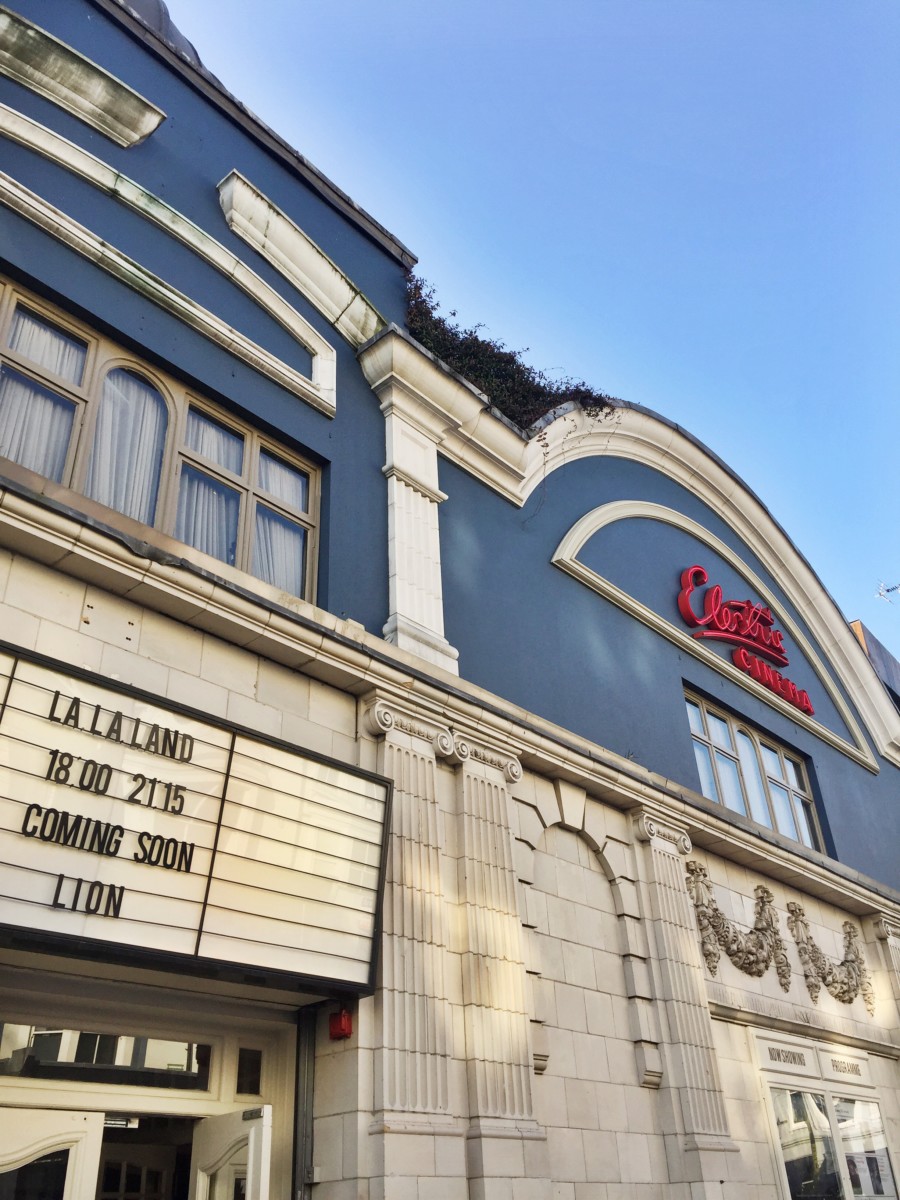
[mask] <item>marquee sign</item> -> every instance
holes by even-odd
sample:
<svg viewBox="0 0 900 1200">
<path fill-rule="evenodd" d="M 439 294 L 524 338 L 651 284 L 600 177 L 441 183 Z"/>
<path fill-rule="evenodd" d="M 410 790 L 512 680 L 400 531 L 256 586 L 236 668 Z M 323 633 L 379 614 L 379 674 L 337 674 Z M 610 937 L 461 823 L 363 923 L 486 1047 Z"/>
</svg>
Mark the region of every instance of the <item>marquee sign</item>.
<svg viewBox="0 0 900 1200">
<path fill-rule="evenodd" d="M 724 642 L 734 647 L 731 659 L 737 667 L 806 714 L 813 715 L 814 710 L 807 691 L 799 688 L 775 668 L 789 665 L 783 643 L 783 633 L 774 627 L 774 618 L 770 608 L 751 600 L 725 600 L 720 584 L 710 587 L 701 595 L 696 590 L 709 582 L 708 572 L 701 566 L 695 565 L 683 570 L 681 577 L 681 589 L 677 598 L 679 612 L 688 626 L 696 628 L 693 638 Z"/>
<path fill-rule="evenodd" d="M 388 782 L 298 753 L 290 749 L 8 654 L 0 654 L 0 923 L 31 930 L 291 974 L 358 987 L 370 985 L 389 798 Z"/>
</svg>

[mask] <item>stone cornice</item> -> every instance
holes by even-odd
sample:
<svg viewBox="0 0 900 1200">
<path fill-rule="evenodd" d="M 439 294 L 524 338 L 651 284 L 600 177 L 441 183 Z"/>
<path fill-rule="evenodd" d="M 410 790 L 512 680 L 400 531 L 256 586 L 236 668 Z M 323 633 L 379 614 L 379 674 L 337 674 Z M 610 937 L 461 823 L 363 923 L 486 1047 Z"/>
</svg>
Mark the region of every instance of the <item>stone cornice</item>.
<svg viewBox="0 0 900 1200">
<path fill-rule="evenodd" d="M 526 444 L 523 436 L 493 414 L 486 397 L 396 326 L 392 324 L 361 348 L 358 357 L 366 378 L 378 397 L 385 412 L 398 411 L 407 422 L 432 440 L 441 454 L 513 502 L 518 504 L 524 473 L 522 467 Z"/>
<path fill-rule="evenodd" d="M 151 134 L 166 117 L 162 110 L 89 59 L 20 15 L 0 5 L 0 72 L 53 102 L 123 147 L 135 146 Z"/>
<path fill-rule="evenodd" d="M 218 185 L 220 204 L 229 228 L 261 254 L 320 311 L 342 336 L 356 348 L 385 326 L 384 319 L 350 279 L 300 227 L 237 170 L 233 170 Z"/>
<path fill-rule="evenodd" d="M 192 251 L 239 288 L 311 353 L 313 375 L 309 380 L 293 371 L 289 388 L 328 415 L 335 414 L 335 350 L 290 304 L 225 246 L 162 199 L 89 152 L 9 106 L 0 104 L 0 134 L 39 154 L 155 224 Z M 61 212 L 54 223 L 52 213 L 57 212 L 48 205 L 40 223 L 61 240 L 71 243 L 77 229 Z M 140 285 L 140 267 L 134 274 L 127 271 L 129 260 L 110 247 L 109 265 L 101 263 L 131 286 Z M 176 293 L 163 292 L 157 302 L 177 312 Z M 83 254 L 92 243 L 73 244 Z M 182 318 L 195 323 L 179 311 Z"/>
<path fill-rule="evenodd" d="M 333 416 L 334 404 L 310 380 L 186 295 L 104 240 L 7 174 L 0 172 L 0 204 L 15 212 L 73 251 L 94 264 L 186 324 L 254 369 L 320 410 Z"/>
<path fill-rule="evenodd" d="M 585 787 L 588 796 L 624 810 L 643 809 L 657 822 L 683 830 L 695 847 L 741 863 L 760 874 L 827 901 L 858 917 L 882 917 L 900 926 L 900 893 L 723 811 L 699 795 L 439 668 L 428 669 L 421 659 L 367 633 L 362 627 L 298 600 L 290 607 L 269 597 L 265 585 L 257 584 L 258 592 L 212 576 L 166 553 L 151 558 L 152 549 L 125 535 L 65 511 L 58 503 L 30 497 L 9 486 L 0 489 L 0 544 L 127 599 L 359 696 L 373 694 L 422 722 L 515 758 L 526 768 Z"/>
</svg>

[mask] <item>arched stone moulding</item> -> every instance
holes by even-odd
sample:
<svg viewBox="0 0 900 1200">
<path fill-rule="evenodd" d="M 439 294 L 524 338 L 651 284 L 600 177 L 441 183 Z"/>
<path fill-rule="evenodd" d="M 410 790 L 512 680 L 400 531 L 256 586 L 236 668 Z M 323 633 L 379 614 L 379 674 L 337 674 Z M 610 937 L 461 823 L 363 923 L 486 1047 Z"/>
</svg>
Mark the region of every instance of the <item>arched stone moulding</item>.
<svg viewBox="0 0 900 1200">
<path fill-rule="evenodd" d="M 664 1077 L 657 1001 L 652 984 L 648 935 L 640 904 L 630 826 L 624 815 L 599 803 L 575 785 L 559 778 L 545 781 L 545 800 L 539 804 L 523 796 L 517 798 L 513 809 L 514 833 L 520 851 L 517 861 L 521 900 L 521 918 L 530 952 L 527 970 L 536 981 L 543 975 L 539 943 L 529 936 L 532 930 L 540 930 L 540 906 L 534 902 L 534 856 L 548 831 L 561 828 L 581 839 L 593 855 L 599 870 L 608 881 L 618 926 L 617 945 L 609 948 L 620 955 L 623 967 L 631 1036 L 640 1086 L 658 1090 Z M 544 1007 L 536 1000 L 541 989 L 535 985 L 535 1004 L 531 1014 L 534 1074 L 544 1074 L 550 1058 L 550 1043 L 545 1031 Z"/>
<path fill-rule="evenodd" d="M 642 463 L 682 485 L 717 513 L 760 560 L 767 563 L 850 694 L 854 695 L 864 722 L 883 757 L 900 767 L 900 717 L 839 610 L 805 559 L 756 496 L 701 444 L 646 409 L 624 405 L 596 418 L 576 409 L 561 411 L 528 444 L 521 462 L 523 477 L 519 490 L 520 504 L 556 469 L 582 458 L 611 455 Z M 863 754 L 867 766 L 875 767 L 870 755 Z M 797 720 L 797 709 L 790 713 Z"/>
<path fill-rule="evenodd" d="M 878 769 L 854 715 L 830 676 L 815 648 L 761 579 L 730 547 L 691 518 L 666 506 L 644 501 L 614 501 L 586 513 L 565 535 L 552 558 L 554 564 L 706 664 L 782 711 L 793 720 L 804 725 L 818 736 L 871 770 Z M 708 547 L 737 571 L 750 587 L 772 610 L 813 669 L 854 739 L 852 744 L 758 683 L 744 672 L 628 593 L 579 561 L 578 555 L 590 539 L 600 530 L 618 521 L 646 519 L 665 523 L 681 530 Z"/>
<path fill-rule="evenodd" d="M 336 352 L 311 324 L 260 277 L 227 248 L 169 204 L 84 149 L 14 109 L 0 103 L 0 133 L 82 179 L 155 224 L 225 276 L 280 325 L 312 356 L 312 377 L 307 379 L 123 254 L 25 188 L 12 189 L 5 175 L 0 201 L 134 288 L 143 292 L 160 305 L 324 413 L 334 415 L 336 400 Z"/>
</svg>

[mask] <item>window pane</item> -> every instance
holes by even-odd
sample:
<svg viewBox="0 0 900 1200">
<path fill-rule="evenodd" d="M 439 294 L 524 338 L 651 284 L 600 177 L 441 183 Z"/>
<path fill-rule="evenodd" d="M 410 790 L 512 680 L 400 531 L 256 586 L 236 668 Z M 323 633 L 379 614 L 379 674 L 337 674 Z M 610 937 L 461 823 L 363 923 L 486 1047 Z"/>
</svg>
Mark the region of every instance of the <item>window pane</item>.
<svg viewBox="0 0 900 1200">
<path fill-rule="evenodd" d="M 702 738 L 706 738 L 701 711 L 697 705 L 687 701 L 687 708 L 691 732 Z"/>
<path fill-rule="evenodd" d="M 76 408 L 74 403 L 53 393 L 6 366 L 0 369 L 0 454 L 56 482 L 61 482 Z"/>
<path fill-rule="evenodd" d="M 237 475 L 242 475 L 244 439 L 225 426 L 213 420 L 195 408 L 189 408 L 186 435 L 186 444 L 193 450 L 208 460 L 216 463 Z"/>
<path fill-rule="evenodd" d="M 805 779 L 803 770 L 800 764 L 794 760 L 786 757 L 787 773 L 788 783 L 801 792 L 808 793 L 809 789 Z"/>
<path fill-rule="evenodd" d="M 810 804 L 804 801 L 798 802 L 795 797 L 795 806 L 797 813 L 801 842 L 810 848 L 819 849 L 818 840 L 815 833 L 815 827 Z"/>
<path fill-rule="evenodd" d="M 161 475 L 168 417 L 166 405 L 160 393 L 141 377 L 127 370 L 118 369 L 109 373 L 104 381 L 85 488 L 86 495 L 148 526 L 154 523 Z"/>
<path fill-rule="evenodd" d="M 783 834 L 795 840 L 800 840 L 798 834 L 788 793 L 786 789 L 770 781 L 769 787 L 775 813 L 777 829 Z"/>
<path fill-rule="evenodd" d="M 0 1026 L 4 1032 L 4 1057 L 0 1062 L 0 1080 L 7 1076 L 18 1076 L 47 1081 L 67 1080 L 82 1083 L 193 1090 L 207 1090 L 212 1050 L 209 1045 L 137 1035 L 102 1034 L 80 1031 L 34 1031 L 28 1026 L 4 1022 L 0 1013 Z M 121 1055 L 117 1054 L 120 1044 L 130 1042 L 141 1043 L 141 1054 L 128 1056 L 126 1045 Z"/>
<path fill-rule="evenodd" d="M 771 747 L 761 744 L 761 749 L 764 763 L 767 774 L 776 779 L 783 779 L 784 775 L 780 757 Z"/>
<path fill-rule="evenodd" d="M 711 761 L 709 749 L 704 744 L 694 741 L 694 749 L 700 780 L 702 794 L 713 801 L 720 802 Z"/>
<path fill-rule="evenodd" d="M 257 577 L 295 596 L 303 596 L 305 584 L 306 530 L 259 503 L 257 507 L 252 571 Z"/>
<path fill-rule="evenodd" d="M 792 1200 L 820 1200 L 824 1198 L 842 1198 L 844 1194 L 836 1164 L 835 1151 L 823 1097 L 812 1093 L 773 1088 L 772 1095 L 785 1170 Z"/>
<path fill-rule="evenodd" d="M 181 473 L 176 529 L 175 536 L 180 540 L 226 563 L 235 565 L 240 504 L 240 493 L 183 462 Z"/>
<path fill-rule="evenodd" d="M 262 1051 L 255 1048 L 239 1047 L 236 1092 L 240 1094 L 247 1094 L 258 1095 L 261 1091 L 261 1079 Z"/>
<path fill-rule="evenodd" d="M 737 764 L 734 760 L 716 751 L 715 759 L 718 777 L 721 786 L 723 803 L 728 807 L 746 816 L 746 808 L 740 782 Z"/>
<path fill-rule="evenodd" d="M 38 1200 L 63 1200 L 65 1189 L 69 1153 L 68 1149 L 52 1151 L 21 1166 L 3 1170 L 0 1174 L 0 1195 L 16 1200 L 29 1200 L 34 1197 Z"/>
<path fill-rule="evenodd" d="M 86 344 L 39 318 L 21 307 L 17 307 L 14 316 L 8 345 L 24 357 L 73 384 L 81 385 L 87 349 Z"/>
<path fill-rule="evenodd" d="M 733 750 L 733 744 L 730 730 L 726 722 L 711 712 L 707 712 L 707 719 L 710 731 L 710 737 L 714 744 L 724 749 Z"/>
<path fill-rule="evenodd" d="M 263 450 L 259 458 L 259 486 L 270 494 L 301 513 L 308 511 L 309 477 L 305 472 L 291 466 Z"/>
<path fill-rule="evenodd" d="M 887 1151 L 884 1129 L 877 1102 L 858 1099 L 835 1099 L 835 1105 L 841 1150 L 845 1157 L 853 1194 L 867 1198 L 882 1197 L 896 1198 L 896 1187 Z"/>
<path fill-rule="evenodd" d="M 750 806 L 750 815 L 758 822 L 770 828 L 773 826 L 757 758 L 753 744 L 746 733 L 739 731 L 737 735 L 738 749 L 746 791 Z"/>
</svg>

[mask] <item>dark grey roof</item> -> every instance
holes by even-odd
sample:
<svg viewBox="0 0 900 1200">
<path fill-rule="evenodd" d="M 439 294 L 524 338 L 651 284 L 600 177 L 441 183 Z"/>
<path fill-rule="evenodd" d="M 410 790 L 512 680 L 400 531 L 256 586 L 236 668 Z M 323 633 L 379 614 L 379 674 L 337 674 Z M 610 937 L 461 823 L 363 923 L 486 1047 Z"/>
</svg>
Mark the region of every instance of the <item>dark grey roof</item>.
<svg viewBox="0 0 900 1200">
<path fill-rule="evenodd" d="M 196 67 L 203 66 L 194 45 L 184 36 L 171 19 L 165 0 L 118 0 L 121 6 L 136 16 L 154 33 L 182 58 Z"/>
</svg>

